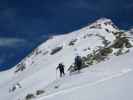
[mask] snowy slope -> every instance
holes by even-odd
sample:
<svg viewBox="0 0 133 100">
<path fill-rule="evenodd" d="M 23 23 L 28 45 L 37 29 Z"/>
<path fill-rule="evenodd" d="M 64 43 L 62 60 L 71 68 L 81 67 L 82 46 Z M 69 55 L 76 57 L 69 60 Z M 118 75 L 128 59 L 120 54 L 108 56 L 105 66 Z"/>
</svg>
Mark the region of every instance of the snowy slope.
<svg viewBox="0 0 133 100">
<path fill-rule="evenodd" d="M 133 74 L 132 72 L 133 70 L 132 66 L 133 64 L 132 59 L 129 58 L 133 56 L 133 51 L 132 53 L 118 57 L 113 58 L 106 62 L 101 63 L 92 67 L 88 69 L 82 70 L 82 72 L 85 72 L 78 75 L 71 76 L 71 78 L 65 77 L 65 81 L 63 78 L 63 83 L 60 79 L 61 84 L 59 89 L 55 91 L 53 88 L 53 90 L 54 92 L 49 94 L 45 96 L 40 97 L 36 100 L 90 100 L 88 99 L 95 100 L 107 100 L 105 99 L 112 100 L 127 100 L 128 97 L 128 100 L 132 100 L 133 96 L 132 97 L 133 87 L 132 88 L 133 80 L 132 78 Z M 49 86 L 50 89 L 53 86 Z M 57 83 L 53 83 L 56 84 L 58 84 Z M 58 82 L 59 85 L 59 80 Z M 48 91 L 47 88 L 46 90 Z M 50 91 L 52 91 L 51 89 Z"/>
<path fill-rule="evenodd" d="M 109 60 L 99 63 L 89 67 L 82 70 L 80 74 L 74 73 L 70 76 L 68 71 L 67 71 L 70 66 L 74 63 L 74 58 L 77 54 L 83 57 L 87 55 L 92 52 L 99 47 L 105 46 L 104 41 L 107 40 L 110 46 L 117 37 L 113 34 L 120 31 L 113 23 L 110 19 L 102 18 L 91 24 L 83 28 L 73 32 L 64 35 L 54 36 L 52 37 L 44 43 L 43 43 L 30 54 L 25 58 L 18 64 L 10 70 L 0 73 L 0 100 L 25 100 L 25 97 L 29 94 L 35 94 L 37 90 L 43 90 L 47 92 L 35 97 L 34 99 L 41 100 L 48 99 L 53 100 L 71 100 L 73 96 L 76 100 L 88 100 L 88 98 L 92 98 L 92 100 L 98 100 L 98 97 L 94 98 L 95 94 L 93 94 L 90 96 L 85 93 L 91 94 L 91 92 L 100 91 L 103 82 L 105 81 L 105 88 L 109 87 L 112 88 L 116 88 L 110 83 L 115 84 L 116 81 L 117 84 L 125 79 L 125 75 L 131 75 L 132 69 L 131 65 L 133 65 L 131 60 L 133 55 L 132 48 L 131 48 L 129 53 L 121 56 L 116 57 L 116 56 L 112 54 L 109 56 Z M 60 79 L 58 74 L 55 69 L 60 62 L 62 62 L 65 64 L 66 76 Z M 113 94 L 114 90 L 111 90 L 112 94 L 106 94 L 108 95 L 115 96 Z M 129 83 L 133 82 L 130 79 L 131 76 L 129 76 Z M 99 90 L 95 89 L 95 85 L 97 86 Z M 58 49 L 58 52 L 53 52 L 53 51 Z M 70 45 L 71 41 L 74 45 Z M 122 89 L 118 86 L 118 90 Z M 84 96 L 76 96 L 80 94 Z M 68 99 L 63 97 L 68 96 Z M 107 80 L 112 82 L 106 82 Z M 118 96 L 118 100 L 121 100 Z M 115 100 L 117 99 L 109 99 L 111 100 Z M 57 86 L 57 89 L 54 87 Z M 127 88 L 129 87 L 124 87 Z"/>
</svg>

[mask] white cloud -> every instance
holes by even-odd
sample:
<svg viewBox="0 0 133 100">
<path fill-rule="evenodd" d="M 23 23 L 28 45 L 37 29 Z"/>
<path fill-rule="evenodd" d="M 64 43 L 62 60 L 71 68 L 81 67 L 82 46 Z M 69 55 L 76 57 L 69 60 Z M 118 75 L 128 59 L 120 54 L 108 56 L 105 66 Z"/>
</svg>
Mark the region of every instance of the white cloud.
<svg viewBox="0 0 133 100">
<path fill-rule="evenodd" d="M 27 43 L 28 41 L 24 39 L 16 38 L 0 38 L 0 46 L 8 47 L 19 46 Z"/>
<path fill-rule="evenodd" d="M 1 52 L 2 51 L 0 54 L 0 66 L 1 64 L 2 66 L 3 62 L 4 64 L 7 59 L 8 58 L 12 58 L 13 55 L 14 57 L 14 51 L 13 50 L 17 48 L 18 49 L 22 47 L 25 47 L 33 45 L 32 44 L 32 42 L 27 41 L 29 40 L 18 38 L 8 38 L 4 37 L 6 38 L 0 37 L 0 48 L 2 48 Z M 7 48 L 5 47 L 10 48 L 12 49 L 8 50 L 11 52 L 9 52 L 6 50 L 4 53 L 4 48 Z"/>
</svg>

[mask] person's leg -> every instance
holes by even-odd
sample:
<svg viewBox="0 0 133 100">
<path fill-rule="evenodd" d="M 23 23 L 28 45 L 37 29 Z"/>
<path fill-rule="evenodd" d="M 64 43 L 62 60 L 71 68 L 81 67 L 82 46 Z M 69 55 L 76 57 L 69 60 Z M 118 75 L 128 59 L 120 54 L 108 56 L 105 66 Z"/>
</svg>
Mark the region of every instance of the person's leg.
<svg viewBox="0 0 133 100">
<path fill-rule="evenodd" d="M 63 75 L 62 71 L 61 73 L 61 76 L 60 77 L 64 76 Z"/>
<path fill-rule="evenodd" d="M 62 72 L 60 70 L 60 77 L 62 77 Z"/>
<path fill-rule="evenodd" d="M 79 74 L 80 72 L 80 65 L 79 64 L 77 69 Z"/>
<path fill-rule="evenodd" d="M 63 75 L 65 75 L 64 68 L 62 71 Z"/>
<path fill-rule="evenodd" d="M 63 76 L 65 76 L 64 70 L 62 73 Z"/>
</svg>

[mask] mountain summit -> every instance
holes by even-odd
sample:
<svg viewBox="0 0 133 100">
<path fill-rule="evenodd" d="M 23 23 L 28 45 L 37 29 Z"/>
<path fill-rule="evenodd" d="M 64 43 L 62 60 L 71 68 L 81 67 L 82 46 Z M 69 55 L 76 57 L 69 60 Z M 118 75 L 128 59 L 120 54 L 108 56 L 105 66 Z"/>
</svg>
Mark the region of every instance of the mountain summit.
<svg viewBox="0 0 133 100">
<path fill-rule="evenodd" d="M 115 31 L 119 30 L 117 26 L 113 23 L 111 19 L 105 18 L 101 18 L 97 20 L 93 23 L 91 25 L 90 23 L 90 28 L 102 28 L 110 31 L 113 30 L 111 31 Z"/>
</svg>

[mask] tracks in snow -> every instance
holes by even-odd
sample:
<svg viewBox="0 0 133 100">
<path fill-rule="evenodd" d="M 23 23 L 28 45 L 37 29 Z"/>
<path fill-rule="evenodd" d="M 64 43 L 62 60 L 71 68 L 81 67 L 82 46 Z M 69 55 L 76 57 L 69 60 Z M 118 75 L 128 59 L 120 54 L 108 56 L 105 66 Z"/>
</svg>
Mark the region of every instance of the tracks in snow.
<svg viewBox="0 0 133 100">
<path fill-rule="evenodd" d="M 91 83 L 85 82 L 87 83 L 82 84 L 82 87 L 81 85 L 73 86 L 68 87 L 70 88 L 65 88 L 55 92 L 51 93 L 47 95 L 44 95 L 40 97 L 35 99 L 36 100 L 45 100 L 45 99 L 53 97 L 60 94 L 64 94 L 77 90 L 77 89 L 86 88 L 90 86 L 96 85 L 105 81 L 115 78 L 120 77 L 132 71 L 132 69 L 122 69 L 120 72 L 116 73 L 112 74 L 114 75 L 107 76 L 103 78 L 98 80 Z"/>
</svg>

